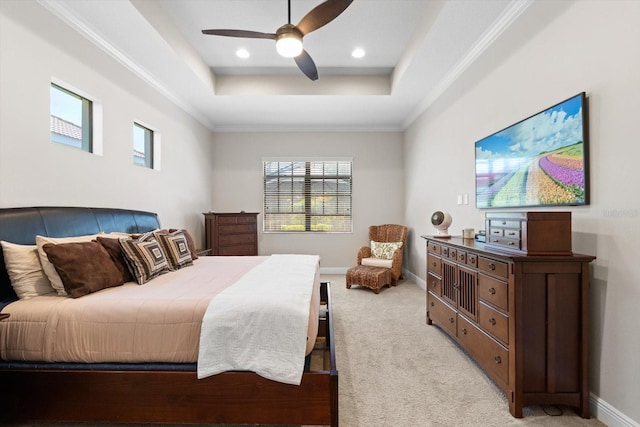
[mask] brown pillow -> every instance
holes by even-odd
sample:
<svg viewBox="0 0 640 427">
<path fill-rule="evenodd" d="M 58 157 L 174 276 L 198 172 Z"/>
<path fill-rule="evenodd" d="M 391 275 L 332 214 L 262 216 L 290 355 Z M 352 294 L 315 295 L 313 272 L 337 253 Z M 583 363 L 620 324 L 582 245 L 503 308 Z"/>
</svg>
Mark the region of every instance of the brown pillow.
<svg viewBox="0 0 640 427">
<path fill-rule="evenodd" d="M 113 262 L 109 254 L 101 244 L 95 241 L 86 242 L 57 244 L 44 244 L 43 248 L 49 260 L 54 266 L 61 278 L 66 291 L 71 297 L 77 298 L 106 288 L 123 285 L 122 276 Z"/>
<path fill-rule="evenodd" d="M 130 272 L 123 254 L 121 246 L 119 242 L 118 238 L 97 237 L 97 241 L 106 249 L 119 272 L 121 273 L 123 282 L 127 282 L 134 281 L 134 279 Z"/>
</svg>

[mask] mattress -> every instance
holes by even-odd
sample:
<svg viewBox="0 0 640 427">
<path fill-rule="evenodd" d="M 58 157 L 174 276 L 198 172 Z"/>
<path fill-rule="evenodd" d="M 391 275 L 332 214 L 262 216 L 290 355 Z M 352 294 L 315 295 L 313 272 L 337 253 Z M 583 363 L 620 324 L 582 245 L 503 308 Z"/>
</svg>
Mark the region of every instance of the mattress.
<svg viewBox="0 0 640 427">
<path fill-rule="evenodd" d="M 132 282 L 75 299 L 49 295 L 13 302 L 1 311 L 12 314 L 10 318 L 0 322 L 0 359 L 13 361 L 100 363 L 108 362 L 123 363 L 197 363 L 202 318 L 213 297 L 231 286 L 249 271 L 265 261 L 268 257 L 199 257 L 192 266 L 162 275 L 142 285 Z M 306 349 L 307 355 L 313 348 L 318 330 L 319 298 L 319 275 L 316 271 L 310 308 Z"/>
</svg>

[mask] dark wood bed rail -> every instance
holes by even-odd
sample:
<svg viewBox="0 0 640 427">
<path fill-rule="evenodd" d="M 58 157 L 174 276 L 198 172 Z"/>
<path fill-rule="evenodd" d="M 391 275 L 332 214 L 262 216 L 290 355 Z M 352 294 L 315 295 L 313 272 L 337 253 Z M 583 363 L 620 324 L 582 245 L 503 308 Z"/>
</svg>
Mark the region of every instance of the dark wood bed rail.
<svg viewBox="0 0 640 427">
<path fill-rule="evenodd" d="M 226 372 L 199 380 L 195 371 L 140 371 L 20 369 L 0 369 L 0 401 L 4 404 L 0 414 L 0 422 L 29 422 L 34 421 L 67 422 L 154 423 L 285 424 L 338 426 L 338 373 L 335 362 L 335 350 L 329 284 L 322 283 L 327 308 L 320 318 L 320 339 L 327 369 L 304 372 L 301 384 L 297 386 L 268 380 L 252 372 Z"/>
</svg>

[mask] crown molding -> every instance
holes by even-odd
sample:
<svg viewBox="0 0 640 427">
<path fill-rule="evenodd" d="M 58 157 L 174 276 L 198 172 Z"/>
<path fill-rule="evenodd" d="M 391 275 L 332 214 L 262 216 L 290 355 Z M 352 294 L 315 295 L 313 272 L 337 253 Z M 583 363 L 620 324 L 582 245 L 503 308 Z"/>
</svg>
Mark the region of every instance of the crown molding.
<svg viewBox="0 0 640 427">
<path fill-rule="evenodd" d="M 511 3 L 495 21 L 493 26 L 486 31 L 463 57 L 451 70 L 417 106 L 402 124 L 402 128 L 406 130 L 418 117 L 426 111 L 428 107 L 446 91 L 463 73 L 511 24 L 536 0 L 513 0 Z"/>
<path fill-rule="evenodd" d="M 153 75 L 126 55 L 118 48 L 91 28 L 67 6 L 64 2 L 57 0 L 35 0 L 42 6 L 69 26 L 98 47 L 169 100 L 177 106 L 193 117 L 203 125 L 211 130 L 214 130 L 214 124 L 188 103 L 183 101 L 180 97 L 170 90 Z"/>
</svg>

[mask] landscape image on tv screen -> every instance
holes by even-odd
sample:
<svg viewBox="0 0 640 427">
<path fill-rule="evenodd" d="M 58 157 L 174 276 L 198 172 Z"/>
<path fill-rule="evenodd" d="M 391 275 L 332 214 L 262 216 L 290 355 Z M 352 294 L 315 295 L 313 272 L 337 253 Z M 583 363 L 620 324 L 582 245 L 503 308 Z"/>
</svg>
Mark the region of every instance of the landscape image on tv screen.
<svg viewBox="0 0 640 427">
<path fill-rule="evenodd" d="M 586 134 L 585 94 L 581 93 L 475 143 L 476 161 L 476 208 L 492 208 L 567 205 L 583 205 L 587 203 L 585 138 Z"/>
</svg>

